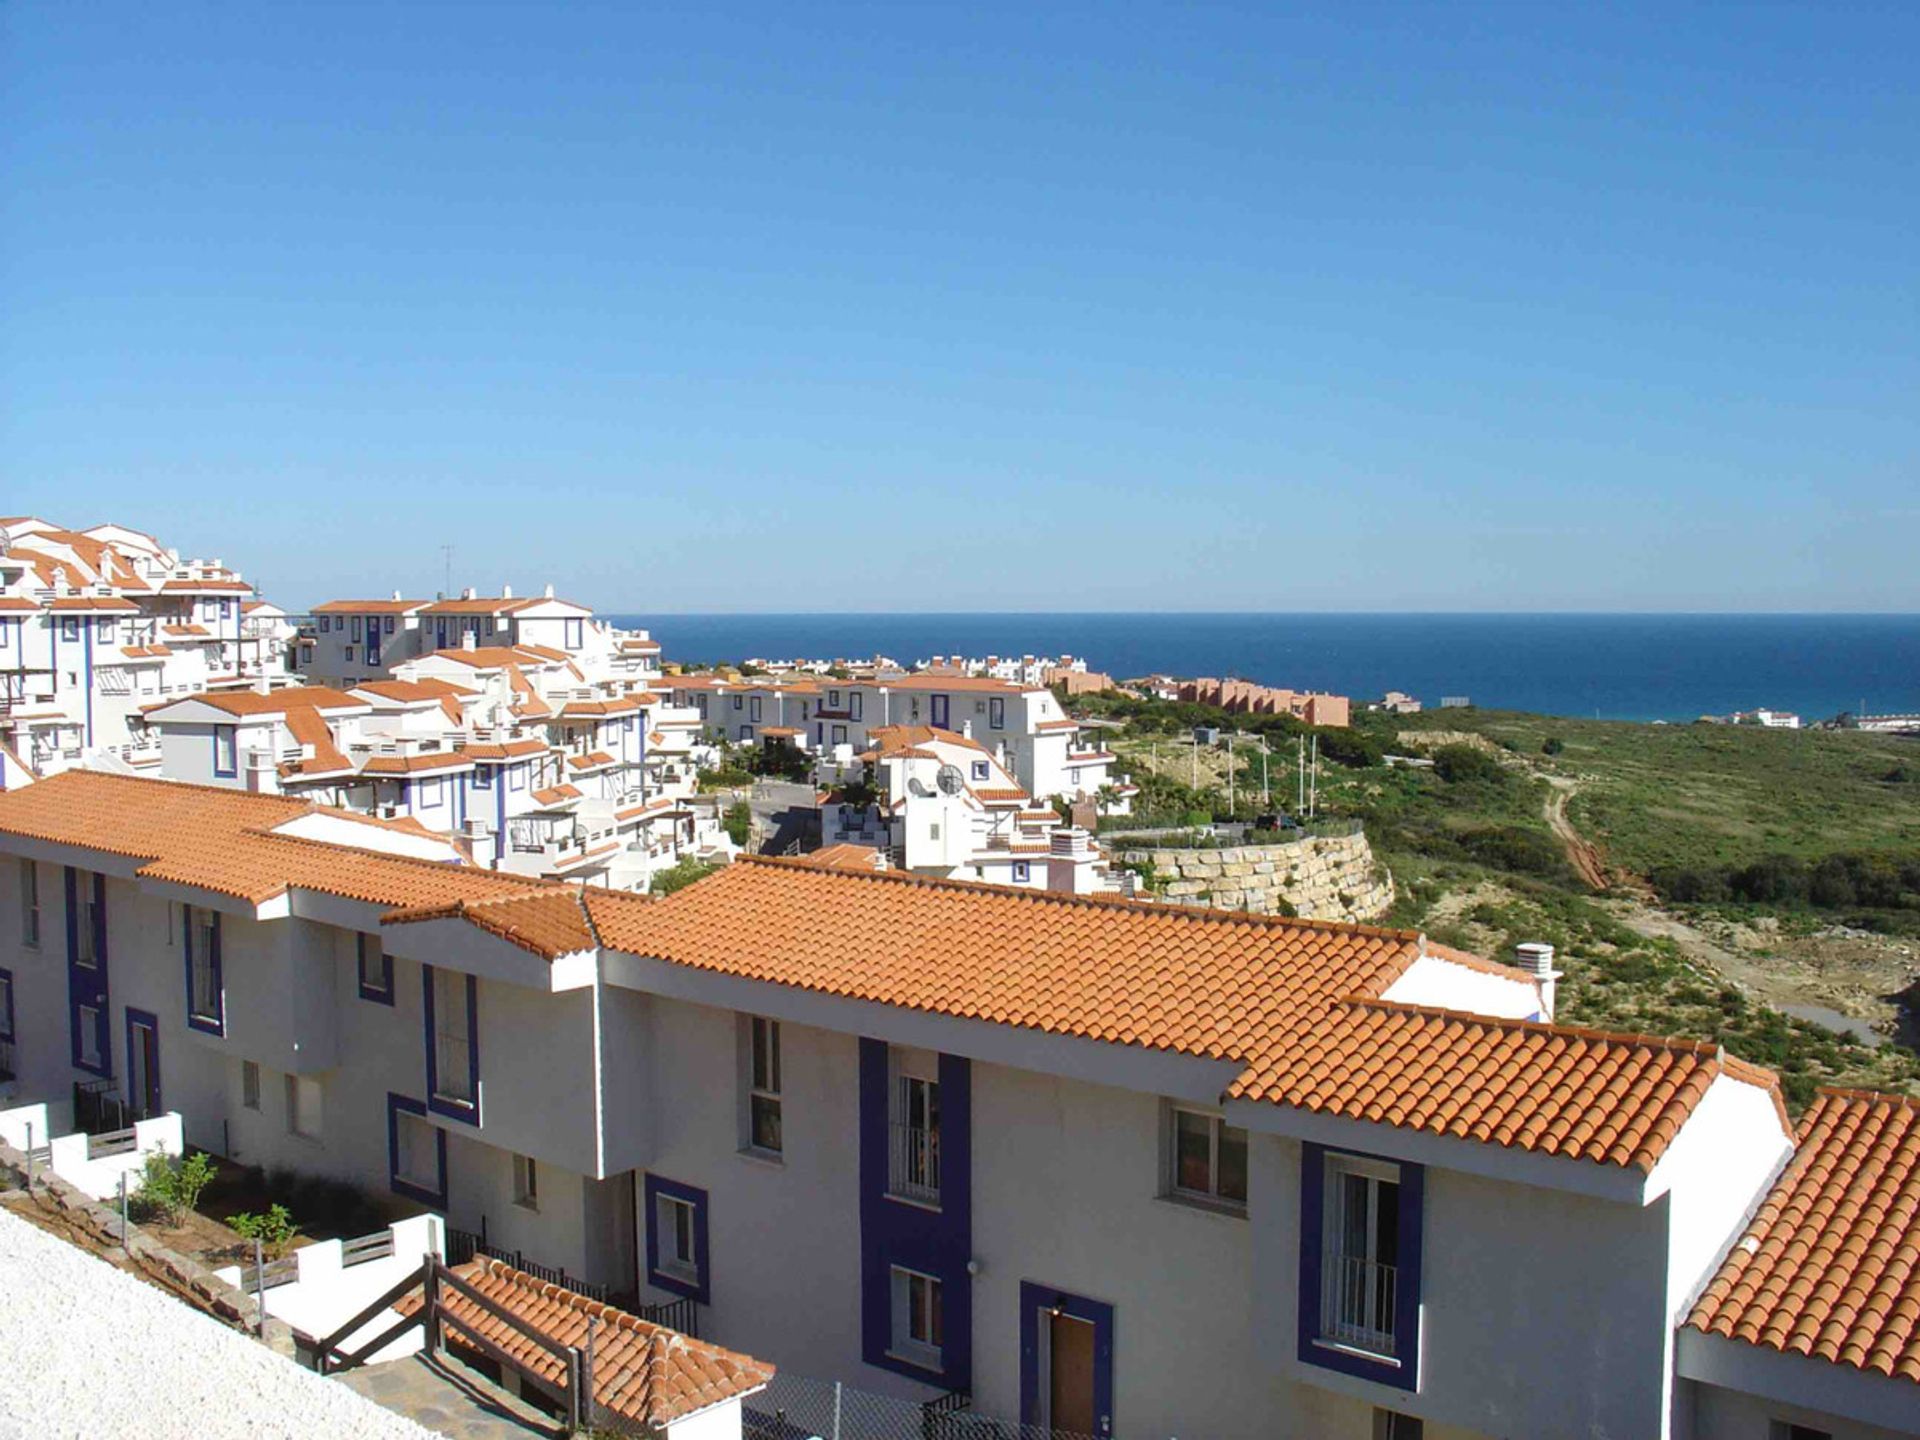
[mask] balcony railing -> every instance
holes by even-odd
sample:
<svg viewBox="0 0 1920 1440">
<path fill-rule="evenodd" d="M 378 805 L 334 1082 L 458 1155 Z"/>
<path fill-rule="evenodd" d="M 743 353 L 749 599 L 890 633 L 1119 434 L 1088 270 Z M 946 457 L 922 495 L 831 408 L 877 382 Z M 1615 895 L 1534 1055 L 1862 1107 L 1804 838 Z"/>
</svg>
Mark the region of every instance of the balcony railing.
<svg viewBox="0 0 1920 1440">
<path fill-rule="evenodd" d="M 1397 1352 L 1394 1329 L 1397 1280 L 1397 1267 L 1356 1257 L 1329 1257 L 1323 1271 L 1322 1338 L 1391 1358 Z"/>
<path fill-rule="evenodd" d="M 889 1193 L 895 1197 L 936 1205 L 940 1198 L 940 1150 L 938 1129 L 895 1123 L 890 1126 Z"/>
</svg>

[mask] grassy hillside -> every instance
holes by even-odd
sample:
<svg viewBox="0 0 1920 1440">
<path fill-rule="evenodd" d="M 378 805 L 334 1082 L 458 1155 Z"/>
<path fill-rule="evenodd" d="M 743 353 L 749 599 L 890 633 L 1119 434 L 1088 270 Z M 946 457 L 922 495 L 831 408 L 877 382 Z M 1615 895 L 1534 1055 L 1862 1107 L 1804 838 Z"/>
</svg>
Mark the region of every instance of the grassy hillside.
<svg viewBox="0 0 1920 1440">
<path fill-rule="evenodd" d="M 1650 726 L 1481 711 L 1445 711 L 1410 717 L 1365 716 L 1350 733 L 1323 733 L 1319 815 L 1359 817 L 1400 890 L 1392 922 L 1421 927 L 1436 938 L 1496 956 L 1526 938 L 1556 943 L 1567 969 L 1560 1017 L 1579 1024 L 1715 1039 L 1748 1058 L 1781 1068 L 1796 1104 L 1822 1082 L 1909 1088 L 1920 1080 L 1920 1063 L 1906 1047 L 1863 1043 L 1783 1012 L 1779 1005 L 1806 1005 L 1885 1022 L 1915 974 L 1901 947 L 1920 932 L 1920 894 L 1900 893 L 1900 859 L 1920 867 L 1920 743 L 1853 732 L 1783 732 L 1699 726 Z M 1088 707 L 1122 726 L 1107 735 L 1143 783 L 1142 805 L 1153 818 L 1183 820 L 1199 809 L 1226 814 L 1226 753 L 1192 749 L 1186 730 L 1197 718 L 1264 730 L 1271 808 L 1294 810 L 1296 725 L 1289 721 L 1195 714 L 1195 707 L 1111 700 Z M 1868 857 L 1893 877 L 1879 904 L 1813 904 L 1806 883 L 1780 904 L 1739 903 L 1727 887 L 1748 867 L 1792 861 L 1801 880 L 1837 855 Z M 1601 891 L 1580 877 L 1546 815 L 1557 788 L 1578 836 L 1592 841 L 1611 884 Z M 1252 734 L 1235 743 L 1235 814 L 1262 809 L 1259 743 Z M 1654 892 L 1645 879 L 1679 873 L 1723 878 L 1714 904 L 1686 904 Z M 1436 758 L 1434 769 L 1388 767 L 1390 752 Z"/>
</svg>

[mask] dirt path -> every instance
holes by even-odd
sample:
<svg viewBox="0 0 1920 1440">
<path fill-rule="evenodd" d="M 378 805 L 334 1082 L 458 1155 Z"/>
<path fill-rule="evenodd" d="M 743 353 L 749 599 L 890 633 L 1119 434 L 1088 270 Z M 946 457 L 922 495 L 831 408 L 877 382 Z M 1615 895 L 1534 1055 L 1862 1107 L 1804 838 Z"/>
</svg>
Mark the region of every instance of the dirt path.
<svg viewBox="0 0 1920 1440">
<path fill-rule="evenodd" d="M 1543 808 L 1544 819 L 1560 842 L 1569 862 L 1587 885 L 1598 892 L 1609 888 L 1612 878 L 1597 848 L 1576 830 L 1566 815 L 1567 802 L 1577 787 L 1574 781 L 1555 776 L 1545 776 L 1551 787 Z"/>
</svg>

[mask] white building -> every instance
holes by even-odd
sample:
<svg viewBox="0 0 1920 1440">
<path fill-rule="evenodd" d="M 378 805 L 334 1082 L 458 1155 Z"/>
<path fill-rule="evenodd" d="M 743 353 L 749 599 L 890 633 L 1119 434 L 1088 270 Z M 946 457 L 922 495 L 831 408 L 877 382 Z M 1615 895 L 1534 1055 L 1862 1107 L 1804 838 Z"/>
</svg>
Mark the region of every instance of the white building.
<svg viewBox="0 0 1920 1440">
<path fill-rule="evenodd" d="M 1009 680 L 947 673 L 899 674 L 843 681 L 823 676 L 800 680 L 728 679 L 704 675 L 671 676 L 662 682 L 676 703 L 698 712 L 709 739 L 758 747 L 770 728 L 808 753 L 843 764 L 870 747 L 873 730 L 901 726 L 922 726 L 949 731 L 984 745 L 1027 793 L 1037 799 L 1099 799 L 1104 813 L 1125 814 L 1136 788 L 1115 773 L 1116 757 L 1083 732 L 1046 687 Z"/>
<path fill-rule="evenodd" d="M 770 860 L 744 860 L 663 900 L 541 882 L 394 853 L 405 834 L 276 797 L 75 772 L 0 797 L 0 1008 L 24 1098 L 62 1100 L 77 1081 L 115 1087 L 139 1110 L 179 1110 L 190 1142 L 391 1192 L 635 1303 L 692 1299 L 703 1337 L 807 1374 L 918 1400 L 964 1390 L 975 1412 L 1090 1435 L 1343 1437 L 1697 1436 L 1915 1433 L 1913 1246 L 1920 1242 L 1912 1131 L 1795 1142 L 1775 1078 L 1708 1045 L 1553 1026 L 1551 960 L 1520 970 L 1445 950 L 1408 931 L 1154 907 Z M 1749 1365 L 1687 1350 L 1748 1304 L 1730 1253 L 1780 1267 L 1826 1250 L 1823 1277 L 1780 1293 L 1831 1306 L 1844 1342 L 1777 1357 L 1776 1374 L 1807 1383 L 1787 1402 Z M 1868 1231 L 1795 1200 L 1835 1152 L 1870 1157 L 1843 1193 L 1882 1224 Z M 1897 1400 L 1895 1424 L 1863 1410 Z M 343 824 L 372 840 L 332 843 Z"/>
<path fill-rule="evenodd" d="M 1075 894 L 1127 893 L 1123 882 L 1085 832 L 1064 825 L 1055 809 L 1037 804 L 983 743 L 928 726 L 877 727 L 869 733 L 874 746 L 860 755 L 845 784 L 822 794 L 819 802 L 822 845 L 872 845 L 885 852 L 892 867 L 936 878 L 967 879 Z"/>
<path fill-rule="evenodd" d="M 254 599 L 252 587 L 219 560 L 185 559 L 149 535 L 111 524 L 73 532 L 34 518 L 0 519 L 0 751 L 7 755 L 0 778 L 10 785 L 79 765 L 152 773 L 160 762 L 159 747 L 143 723 L 142 710 L 167 696 L 290 682 L 285 614 Z"/>
</svg>

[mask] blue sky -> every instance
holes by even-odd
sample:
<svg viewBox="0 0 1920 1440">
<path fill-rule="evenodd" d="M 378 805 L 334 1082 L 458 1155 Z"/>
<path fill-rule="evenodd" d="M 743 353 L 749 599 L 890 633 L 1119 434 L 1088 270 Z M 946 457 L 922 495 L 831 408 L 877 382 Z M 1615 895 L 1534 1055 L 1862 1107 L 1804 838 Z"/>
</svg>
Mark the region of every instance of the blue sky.
<svg viewBox="0 0 1920 1440">
<path fill-rule="evenodd" d="M 543 584 L 611 610 L 910 609 L 1920 609 L 1919 95 L 1917 6 L 1157 6 L 147 5 L 10 0 L 0 24 L 0 510 L 149 527 L 192 553 L 222 555 L 292 605 L 352 592 L 438 589 L 449 544 L 456 585 Z"/>
</svg>

